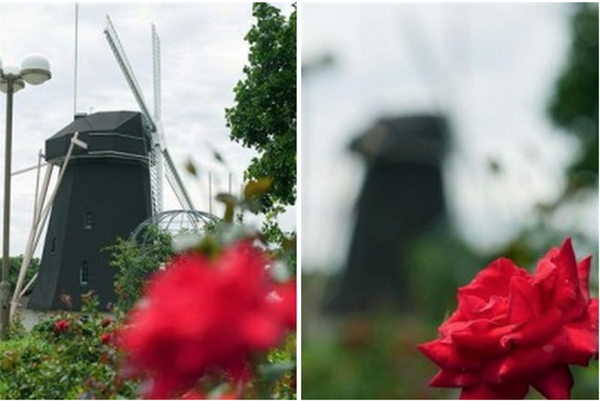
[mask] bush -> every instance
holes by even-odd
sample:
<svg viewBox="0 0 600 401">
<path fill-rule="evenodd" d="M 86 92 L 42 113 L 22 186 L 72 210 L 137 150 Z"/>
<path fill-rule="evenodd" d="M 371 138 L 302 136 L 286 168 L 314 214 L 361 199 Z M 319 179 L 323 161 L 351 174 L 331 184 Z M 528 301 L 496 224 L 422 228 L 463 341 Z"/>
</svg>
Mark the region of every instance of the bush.
<svg viewBox="0 0 600 401">
<path fill-rule="evenodd" d="M 161 265 L 173 255 L 173 250 L 171 244 L 171 236 L 167 233 L 160 230 L 155 226 L 149 226 L 144 234 L 144 244 L 139 244 L 131 240 L 126 240 L 118 238 L 115 244 L 105 249 L 112 253 L 109 265 L 116 269 L 114 285 L 117 296 L 117 311 L 126 312 L 132 308 L 136 301 L 140 298 L 145 281 L 148 276 L 159 269 Z"/>
<path fill-rule="evenodd" d="M 116 324 L 112 319 L 98 314 L 96 307 L 98 301 L 89 293 L 85 298 L 84 312 L 79 314 L 65 313 L 46 315 L 34 326 L 29 334 L 14 335 L 10 340 L 0 343 L 0 393 L 3 399 L 65 399 L 88 398 L 132 398 L 137 383 L 131 381 L 124 381 L 118 374 L 118 363 L 121 358 L 112 342 L 113 332 Z"/>
</svg>

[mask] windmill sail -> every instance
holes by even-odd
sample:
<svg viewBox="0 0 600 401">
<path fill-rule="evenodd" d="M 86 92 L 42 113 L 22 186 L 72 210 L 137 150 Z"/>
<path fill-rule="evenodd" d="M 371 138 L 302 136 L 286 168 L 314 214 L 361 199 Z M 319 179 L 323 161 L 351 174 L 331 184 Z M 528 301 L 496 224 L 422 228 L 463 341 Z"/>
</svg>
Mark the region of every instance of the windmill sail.
<svg viewBox="0 0 600 401">
<path fill-rule="evenodd" d="M 109 17 L 107 15 L 107 25 L 104 32 L 105 32 L 108 42 L 130 87 L 141 110 L 143 115 L 147 119 L 146 123 L 149 124 L 151 130 L 155 132 L 156 128 L 153 118 L 148 109 L 140 87 L 136 79 L 127 57 L 112 23 Z"/>
<path fill-rule="evenodd" d="M 150 175 L 151 181 L 153 210 L 154 214 L 163 210 L 163 189 L 162 178 L 166 177 L 177 198 L 184 209 L 194 210 L 194 206 L 189 195 L 164 143 L 164 133 L 161 121 L 161 113 L 160 40 L 153 24 L 152 26 L 154 88 L 154 116 L 150 114 L 141 90 L 129 63 L 116 31 L 108 15 L 105 33 L 110 46 L 148 124 L 151 134 Z"/>
</svg>

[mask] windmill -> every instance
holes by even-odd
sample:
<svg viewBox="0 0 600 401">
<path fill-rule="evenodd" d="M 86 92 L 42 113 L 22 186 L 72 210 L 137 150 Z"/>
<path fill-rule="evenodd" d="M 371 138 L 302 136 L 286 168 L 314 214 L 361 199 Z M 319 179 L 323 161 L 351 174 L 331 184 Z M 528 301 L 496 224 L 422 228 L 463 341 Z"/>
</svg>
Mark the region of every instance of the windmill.
<svg viewBox="0 0 600 401">
<path fill-rule="evenodd" d="M 450 217 L 447 208 L 444 187 L 443 166 L 451 150 L 454 130 L 453 111 L 448 97 L 453 92 L 448 87 L 443 90 L 431 88 L 431 100 L 435 107 L 433 112 L 382 116 L 374 122 L 373 126 L 357 137 L 350 144 L 349 149 L 364 161 L 366 172 L 361 191 L 356 200 L 354 229 L 343 270 L 328 292 L 324 307 L 326 312 L 337 314 L 365 313 L 382 307 L 391 307 L 406 311 L 411 309 L 413 300 L 410 289 L 411 263 L 408 257 L 410 245 L 428 230 L 445 225 Z M 428 42 L 421 43 L 426 36 L 421 33 L 416 18 L 407 18 L 401 26 L 406 28 L 420 72 L 433 71 L 438 79 L 445 76 L 442 70 L 437 71 L 438 61 L 428 52 L 430 48 Z"/>
<path fill-rule="evenodd" d="M 160 42 L 154 25 L 152 29 L 154 84 L 154 112 L 151 114 L 110 18 L 107 16 L 106 37 L 140 108 L 140 112 L 128 111 L 110 111 L 75 116 L 75 120 L 46 141 L 45 157 L 49 166 L 61 166 L 61 175 L 51 201 L 52 211 L 48 225 L 38 277 L 27 306 L 31 309 L 43 310 L 62 309 L 64 296 L 68 294 L 72 308 L 77 309 L 81 306 L 81 296 L 91 290 L 95 292 L 103 309 L 116 300 L 113 284 L 115 270 L 109 266 L 109 253 L 103 250 L 119 237 L 127 239 L 137 226 L 152 217 L 160 216 L 163 212 L 163 175 L 185 211 L 194 211 L 194 205 L 176 169 L 165 143 L 161 119 L 160 58 Z M 12 302 L 15 309 L 21 295 L 19 285 Z M 27 250 L 29 260 L 36 245 Z M 40 227 L 34 236 L 36 243 L 41 231 Z M 46 216 L 50 205 L 43 209 Z M 74 149 L 74 145 L 84 144 Z"/>
</svg>

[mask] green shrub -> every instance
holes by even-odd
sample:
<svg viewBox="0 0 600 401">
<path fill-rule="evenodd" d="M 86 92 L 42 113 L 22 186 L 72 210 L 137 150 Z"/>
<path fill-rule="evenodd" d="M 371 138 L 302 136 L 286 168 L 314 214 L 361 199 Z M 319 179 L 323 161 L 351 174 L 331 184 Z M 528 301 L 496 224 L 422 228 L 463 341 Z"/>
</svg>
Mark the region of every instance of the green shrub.
<svg viewBox="0 0 600 401">
<path fill-rule="evenodd" d="M 0 343 L 0 394 L 2 399 L 28 399 L 127 398 L 133 398 L 136 382 L 124 381 L 118 374 L 118 363 L 121 357 L 117 352 L 112 342 L 112 338 L 116 323 L 110 318 L 100 315 L 94 307 L 98 303 L 90 293 L 85 300 L 84 313 L 70 313 L 50 314 L 41 318 L 28 334 L 14 336 L 8 341 Z"/>
<path fill-rule="evenodd" d="M 145 281 L 150 274 L 158 270 L 162 264 L 173 255 L 171 236 L 155 226 L 149 226 L 144 233 L 144 244 L 139 244 L 133 241 L 118 238 L 115 244 L 105 249 L 111 253 L 110 266 L 117 270 L 114 281 L 115 291 L 117 295 L 117 311 L 126 312 L 132 308 L 135 303 L 141 296 Z"/>
</svg>

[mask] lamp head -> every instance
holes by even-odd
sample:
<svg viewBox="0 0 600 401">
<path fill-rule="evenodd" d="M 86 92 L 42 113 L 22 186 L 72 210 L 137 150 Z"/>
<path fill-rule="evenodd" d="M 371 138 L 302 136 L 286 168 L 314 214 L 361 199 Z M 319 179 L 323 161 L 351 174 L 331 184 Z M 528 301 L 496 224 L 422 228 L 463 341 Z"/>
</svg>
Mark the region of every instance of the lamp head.
<svg viewBox="0 0 600 401">
<path fill-rule="evenodd" d="M 48 60 L 44 57 L 38 54 L 31 54 L 24 59 L 21 65 L 21 77 L 28 83 L 32 85 L 39 85 L 52 78 Z"/>
<path fill-rule="evenodd" d="M 8 93 L 8 87 L 9 81 L 12 82 L 13 94 L 24 88 L 24 83 L 20 76 L 20 70 L 17 66 L 11 65 L 7 65 L 3 67 L 3 74 L 0 78 L 0 90 L 4 93 Z"/>
</svg>

